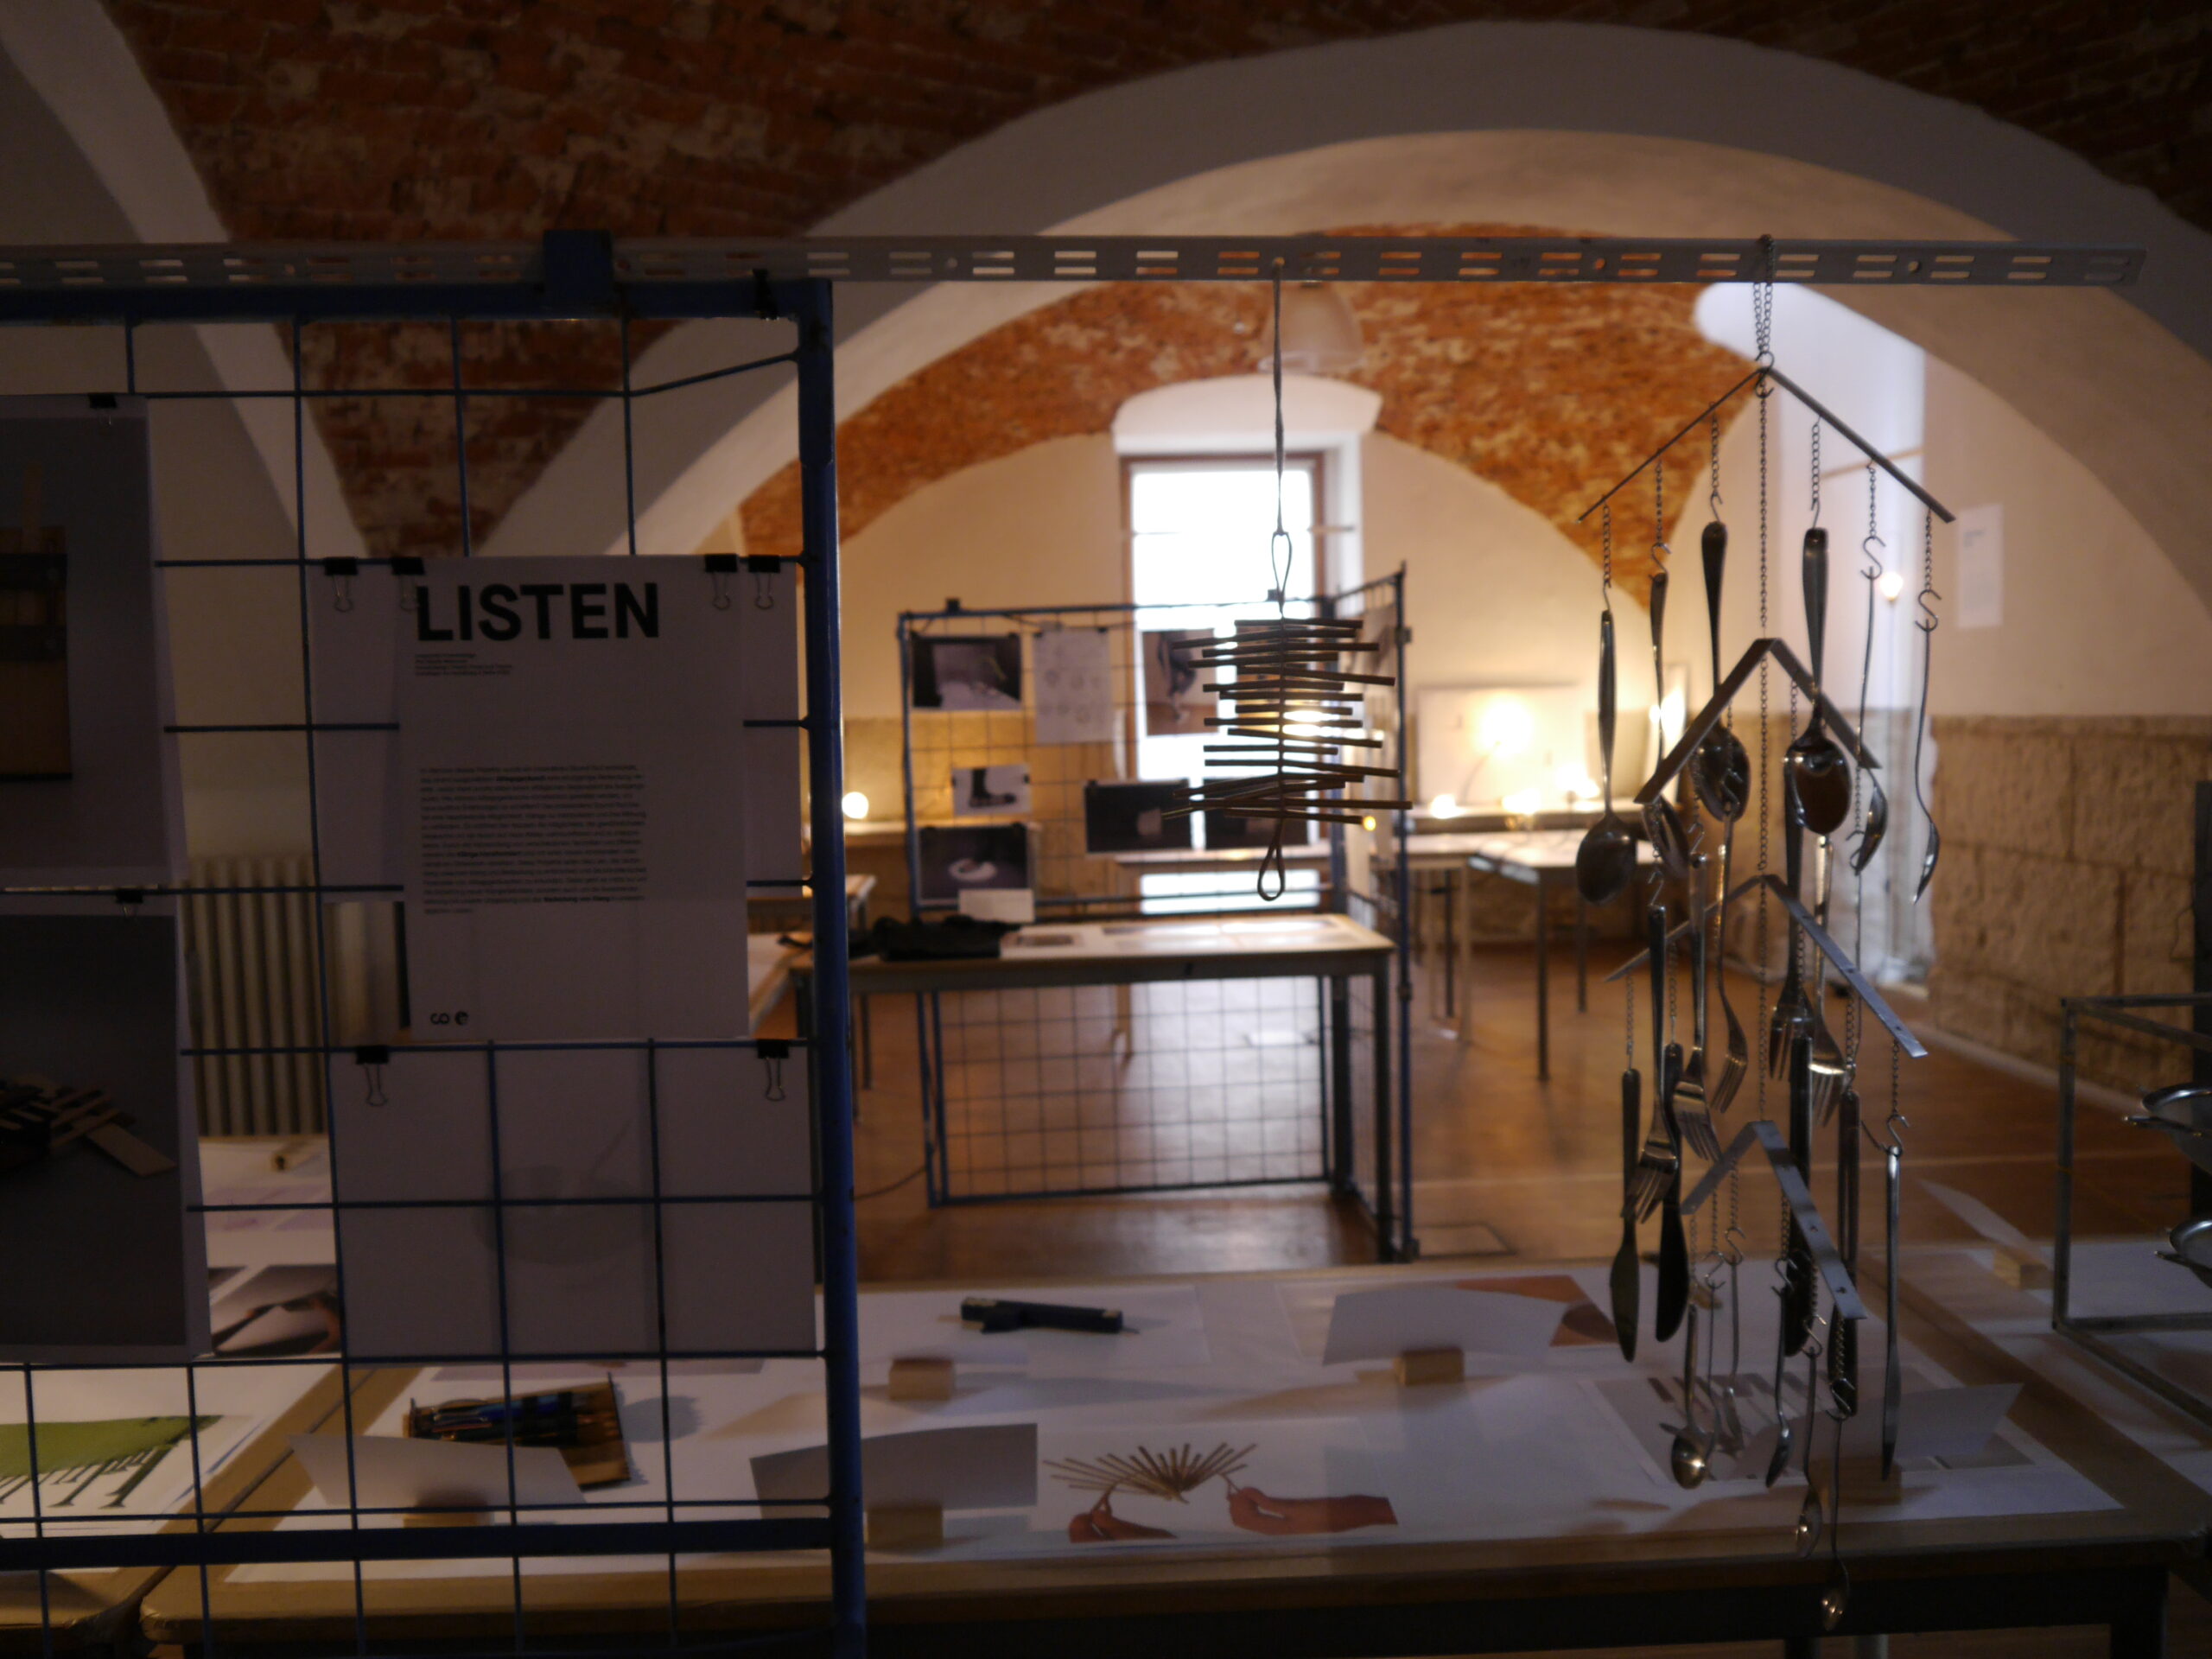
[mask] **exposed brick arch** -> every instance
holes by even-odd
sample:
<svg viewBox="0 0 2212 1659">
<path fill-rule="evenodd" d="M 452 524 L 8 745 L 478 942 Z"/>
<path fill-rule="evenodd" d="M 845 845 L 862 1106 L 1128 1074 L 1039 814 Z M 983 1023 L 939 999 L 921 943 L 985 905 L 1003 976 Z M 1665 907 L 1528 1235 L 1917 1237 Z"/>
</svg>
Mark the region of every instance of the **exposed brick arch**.
<svg viewBox="0 0 2212 1659">
<path fill-rule="evenodd" d="M 1303 45 L 1365 39 L 1461 21 L 1611 22 L 1731 39 L 1816 58 L 1967 104 L 2072 149 L 2114 178 L 2149 188 L 2194 224 L 2212 226 L 2212 147 L 2196 136 L 2212 125 L 2212 15 L 2190 0 L 2154 0 L 2130 8 L 1990 0 L 1813 0 L 1789 7 L 1698 0 L 1213 0 L 1198 7 L 1155 0 L 108 0 L 237 238 L 531 237 L 554 225 L 690 236 L 789 234 L 1016 118 L 1083 93 L 1161 72 Z M 451 469 L 422 410 L 387 400 L 316 409 L 372 550 L 446 550 L 461 517 Z M 472 517 L 480 533 L 527 486 L 582 421 L 582 405 L 543 404 L 502 411 L 473 479 Z M 605 383 L 604 344 L 574 338 L 538 342 L 525 355 L 549 380 Z M 311 374 L 356 378 L 378 370 L 384 346 L 328 328 L 309 335 Z"/>
<path fill-rule="evenodd" d="M 1344 284 L 1368 342 L 1363 364 L 1345 378 L 1381 394 L 1377 429 L 1468 468 L 1540 513 L 1596 556 L 1601 549 L 1598 520 L 1578 525 L 1574 516 L 1745 371 L 1745 362 L 1701 336 L 1691 315 L 1700 290 L 1688 288 L 1404 286 Z M 1164 385 L 1251 372 L 1266 319 L 1268 293 L 1260 287 L 1114 283 L 1086 289 L 989 331 L 894 385 L 839 425 L 840 525 L 852 536 L 909 495 L 938 479 L 1052 438 L 1105 432 L 1127 398 Z M 795 462 L 763 484 L 742 505 L 747 550 L 791 556 L 800 550 L 798 480 Z M 1624 498 L 1616 518 L 1617 575 L 1641 588 L 1651 569 L 1652 497 L 1644 487 Z M 1340 226 L 1330 234 L 1560 234 L 1522 226 Z M 1675 505 L 1700 486 L 1705 451 L 1691 443 L 1670 454 L 1666 485 Z"/>
</svg>

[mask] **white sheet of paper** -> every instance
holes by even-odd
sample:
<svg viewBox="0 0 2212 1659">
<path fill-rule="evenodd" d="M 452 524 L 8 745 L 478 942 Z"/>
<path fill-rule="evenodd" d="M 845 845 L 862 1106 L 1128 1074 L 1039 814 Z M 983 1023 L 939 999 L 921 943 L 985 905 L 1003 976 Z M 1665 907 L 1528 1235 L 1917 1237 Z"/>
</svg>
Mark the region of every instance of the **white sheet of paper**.
<svg viewBox="0 0 2212 1659">
<path fill-rule="evenodd" d="M 1955 619 L 1961 629 L 2000 628 L 2004 621 L 2004 533 L 2002 504 L 1988 504 L 1962 510 L 1957 519 L 1957 577 Z"/>
<path fill-rule="evenodd" d="M 315 719 L 320 724 L 390 727 L 397 721 L 397 672 L 403 635 L 412 629 L 411 615 L 401 608 L 407 586 L 385 566 L 377 564 L 343 579 L 315 573 L 308 579 L 308 613 Z M 331 886 L 393 885 L 401 882 L 396 734 L 391 730 L 325 731 L 315 734 L 317 817 L 324 882 Z"/>
<path fill-rule="evenodd" d="M 2049 1264 L 2049 1255 L 2024 1233 L 1983 1203 L 1955 1188 L 1931 1181 L 1922 1181 L 1922 1188 L 1984 1238 L 2019 1253 L 2032 1261 Z"/>
<path fill-rule="evenodd" d="M 746 670 L 737 610 L 716 611 L 709 577 L 689 561 L 569 559 L 434 562 L 416 587 L 414 632 L 404 638 L 399 691 L 410 984 L 418 1033 L 504 1040 L 738 1036 L 747 1028 L 745 784 L 754 737 L 730 715 L 744 704 Z"/>
<path fill-rule="evenodd" d="M 869 1437 L 862 1441 L 862 1491 L 869 1506 L 938 1504 L 946 1509 L 1028 1508 L 1038 1500 L 1038 1429 L 1034 1422 L 934 1429 Z M 828 1491 L 828 1451 L 825 1446 L 754 1457 L 751 1461 L 756 1494 L 760 1499 L 785 1502 L 818 1498 Z"/>
<path fill-rule="evenodd" d="M 186 853 L 176 737 L 164 730 L 175 721 L 152 473 L 147 404 L 124 396 L 98 410 L 83 396 L 0 397 L 0 524 L 15 532 L 25 524 L 28 473 L 37 469 L 39 547 L 25 548 L 10 534 L 11 550 L 42 555 L 50 550 L 49 529 L 61 532 L 68 776 L 10 785 L 0 819 L 0 886 L 156 885 L 184 880 Z"/>
<path fill-rule="evenodd" d="M 289 1443 L 324 1504 L 334 1508 L 407 1509 L 426 1504 L 505 1506 L 510 1501 L 509 1448 L 503 1445 L 359 1435 L 351 1437 L 353 1497 L 349 1503 L 347 1436 L 296 1434 Z M 550 1447 L 512 1447 L 513 1501 L 524 1505 L 582 1504 L 582 1495 L 560 1452 Z"/>
<path fill-rule="evenodd" d="M 1051 629 L 1037 634 L 1032 642 L 1035 741 L 1040 744 L 1112 742 L 1116 734 L 1110 636 L 1102 629 Z"/>
<path fill-rule="evenodd" d="M 1539 1356 L 1548 1349 L 1567 1310 L 1565 1304 L 1522 1296 L 1461 1289 L 1449 1285 L 1415 1285 L 1344 1293 L 1334 1300 L 1323 1363 L 1392 1358 L 1406 1351 L 1444 1348 L 1523 1357 Z"/>
<path fill-rule="evenodd" d="M 1035 921 L 1035 895 L 1033 888 L 994 889 L 970 888 L 961 891 L 958 904 L 960 913 L 980 919 L 1027 925 Z"/>
</svg>

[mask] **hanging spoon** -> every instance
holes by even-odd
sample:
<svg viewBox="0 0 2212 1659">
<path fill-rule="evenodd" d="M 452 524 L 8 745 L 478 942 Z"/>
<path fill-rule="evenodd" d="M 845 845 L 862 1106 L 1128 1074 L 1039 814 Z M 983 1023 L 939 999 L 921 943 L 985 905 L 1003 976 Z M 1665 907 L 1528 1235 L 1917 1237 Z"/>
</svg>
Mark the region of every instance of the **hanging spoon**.
<svg viewBox="0 0 2212 1659">
<path fill-rule="evenodd" d="M 1671 1472 L 1678 1485 L 1688 1491 L 1702 1484 L 1709 1473 L 1713 1433 L 1698 1427 L 1695 1393 L 1699 1316 L 1694 1303 L 1688 1310 L 1684 1344 L 1683 1402 L 1685 1422 L 1674 1438 L 1670 1457 Z"/>
<path fill-rule="evenodd" d="M 1692 756 L 1689 769 L 1692 785 L 1707 810 L 1730 825 L 1743 815 L 1749 800 L 1751 776 L 1751 760 L 1744 745 L 1725 721 L 1715 726 Z M 1720 684 L 1720 606 L 1728 537 L 1726 525 L 1716 520 L 1705 526 L 1700 550 L 1708 618 L 1712 677 L 1716 693 Z"/>
<path fill-rule="evenodd" d="M 1617 690 L 1615 630 L 1613 614 L 1608 607 L 1601 615 L 1601 653 L 1599 687 L 1599 717 L 1604 813 L 1585 835 L 1576 857 L 1576 880 L 1580 896 L 1590 905 L 1609 904 L 1626 890 L 1634 874 L 1636 857 L 1633 834 L 1614 810 L 1612 793 L 1612 760 L 1615 738 Z"/>
<path fill-rule="evenodd" d="M 1918 602 L 1926 619 L 1916 624 L 1923 635 L 1923 664 L 1921 690 L 1916 714 L 1913 785 L 1915 797 L 1927 827 L 1927 838 L 1914 900 L 1916 905 L 1928 891 L 1937 866 L 1941 846 L 1941 836 L 1923 785 L 1924 752 L 1928 720 L 1929 676 L 1932 671 L 1932 638 L 1936 625 L 1934 613 L 1928 601 L 1934 593 L 1925 584 Z"/>
<path fill-rule="evenodd" d="M 1845 1420 L 1848 1412 L 1836 1413 L 1830 1471 L 1832 1498 L 1827 1529 L 1830 1547 L 1831 1570 L 1819 1602 L 1823 1630 L 1831 1633 L 1838 1628 L 1848 1609 L 1852 1583 L 1840 1554 L 1841 1490 L 1841 1449 Z"/>
<path fill-rule="evenodd" d="M 1809 1339 L 1807 1346 L 1806 1425 L 1803 1471 L 1808 1489 L 1800 1508 L 1794 1535 L 1800 1556 L 1809 1556 L 1817 1547 L 1822 1531 L 1824 1507 L 1821 1492 L 1814 1483 L 1812 1471 L 1818 1401 L 1817 1383 L 1821 1344 Z"/>
<path fill-rule="evenodd" d="M 1821 706 L 1815 700 L 1805 730 L 1789 747 L 1783 757 L 1786 791 L 1792 819 L 1823 838 L 1834 833 L 1850 817 L 1852 809 L 1850 766 L 1843 753 L 1826 734 Z M 1816 688 L 1824 690 L 1825 623 L 1828 595 L 1828 556 L 1827 531 L 1815 525 L 1805 533 L 1801 564 L 1812 678 Z"/>
</svg>

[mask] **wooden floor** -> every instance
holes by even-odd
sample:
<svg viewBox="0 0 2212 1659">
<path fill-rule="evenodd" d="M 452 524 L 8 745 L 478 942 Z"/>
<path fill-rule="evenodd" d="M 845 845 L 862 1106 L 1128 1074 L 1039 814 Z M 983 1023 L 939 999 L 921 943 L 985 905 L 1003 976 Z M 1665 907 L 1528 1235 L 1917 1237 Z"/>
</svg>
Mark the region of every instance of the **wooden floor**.
<svg viewBox="0 0 2212 1659">
<path fill-rule="evenodd" d="M 1624 1021 L 1621 988 L 1593 982 L 1624 958 L 1618 946 L 1594 950 L 1589 1013 L 1577 1014 L 1568 952 L 1554 953 L 1550 1082 L 1535 1080 L 1534 980 L 1530 950 L 1522 947 L 1475 951 L 1459 975 L 1460 1027 L 1456 1036 L 1441 1020 L 1440 984 L 1424 966 L 1414 1001 L 1415 1222 L 1428 1255 L 1505 1249 L 1494 1261 L 1609 1257 L 1618 1240 L 1619 1091 Z M 1005 1201 L 930 1210 L 925 1198 L 913 1003 L 883 998 L 874 1010 L 874 1086 L 861 1094 L 858 1155 L 862 1273 L 868 1281 L 955 1280 L 1295 1268 L 1370 1262 L 1373 1248 L 1360 1221 L 1317 1185 L 1122 1198 Z M 2056 1092 L 1942 1051 L 1902 1066 L 1900 1103 L 1907 1117 L 1906 1243 L 1972 1237 L 1965 1225 L 1916 1186 L 1933 1179 L 1980 1199 L 2033 1236 L 2049 1237 L 2055 1211 Z M 2186 1215 L 2186 1166 L 2104 1108 L 2085 1107 L 2079 1128 L 2076 1229 L 2085 1234 L 2162 1231 Z M 1894 1659 L 2054 1659 L 2105 1652 L 2101 1631 L 1896 1638 Z M 2212 1656 L 2212 1606 L 2177 1584 L 2172 1652 Z M 1746 1181 L 1740 1221 L 1751 1249 L 1771 1249 L 1778 1230 L 1770 1183 Z M 1887 1044 L 1869 1039 L 1859 1078 L 1870 1119 L 1888 1109 Z M 1649 1650 L 1678 1659 L 1772 1653 L 1756 1645 Z M 1758 987 L 1732 982 L 1739 1016 L 1754 1033 Z M 1723 1135 L 1760 1109 L 1749 1081 Z M 1639 1063 L 1649 1071 L 1648 1014 L 1640 995 Z M 1769 1089 L 1769 1110 L 1783 1115 L 1779 1091 Z"/>
<path fill-rule="evenodd" d="M 1532 966 L 1526 948 L 1475 951 L 1460 975 L 1460 1037 L 1444 1028 L 1439 989 L 1425 969 L 1416 984 L 1414 1080 L 1417 1227 L 1428 1255 L 1457 1255 L 1490 1229 L 1513 1255 L 1533 1260 L 1610 1256 L 1618 1238 L 1619 1077 L 1624 1065 L 1622 988 L 1597 982 L 1623 956 L 1601 946 L 1593 954 L 1590 1012 L 1575 1014 L 1572 964 L 1554 954 L 1551 1081 L 1535 1080 Z M 987 1277 L 995 1274 L 1111 1274 L 1285 1268 L 1370 1261 L 1365 1231 L 1317 1185 L 1116 1198 L 998 1202 L 930 1211 L 925 1198 L 912 1001 L 882 998 L 874 1012 L 875 1086 L 861 1093 L 858 1161 L 861 1211 L 863 1276 L 872 1281 Z M 1938 1050 L 1902 1066 L 1907 1243 L 1971 1238 L 1970 1230 L 1916 1187 L 1931 1179 L 1978 1198 L 2034 1236 L 2050 1235 L 2055 1211 L 2056 1092 Z M 2088 1106 L 2079 1122 L 2076 1230 L 2085 1234 L 2162 1231 L 2186 1215 L 2186 1166 L 2159 1140 L 2127 1128 L 2113 1111 Z M 1888 1109 L 1887 1044 L 1870 1039 L 1862 1051 L 1860 1089 L 1870 1119 Z M 1772 1247 L 1777 1226 L 1770 1186 L 1749 1181 L 1742 1225 L 1754 1249 Z M 1760 1110 L 1754 1083 L 1747 1080 L 1723 1134 Z M 1758 987 L 1734 981 L 1732 993 L 1746 1027 L 1755 1023 Z M 1638 1029 L 1639 1063 L 1649 1071 L 1648 1030 Z M 1780 1090 L 1769 1086 L 1768 1110 L 1783 1115 Z"/>
</svg>

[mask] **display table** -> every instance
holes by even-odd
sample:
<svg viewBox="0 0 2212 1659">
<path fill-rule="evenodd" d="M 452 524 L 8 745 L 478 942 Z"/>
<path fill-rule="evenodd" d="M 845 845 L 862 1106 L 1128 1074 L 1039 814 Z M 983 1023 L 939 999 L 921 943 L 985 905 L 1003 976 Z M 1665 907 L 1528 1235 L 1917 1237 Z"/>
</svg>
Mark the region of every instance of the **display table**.
<svg viewBox="0 0 2212 1659">
<path fill-rule="evenodd" d="M 221 1417 L 203 1443 L 201 1508 L 217 1515 L 237 1508 L 289 1454 L 289 1436 L 312 1430 L 339 1411 L 339 1385 L 334 1368 L 313 1363 L 285 1366 L 206 1365 L 197 1368 L 197 1405 L 201 1414 Z M 0 1573 L 0 1651 L 129 1648 L 135 1635 L 138 1605 L 168 1570 L 157 1566 L 51 1573 L 43 1601 L 37 1573 Z M 37 1383 L 38 1414 L 42 1424 L 120 1414 L 135 1408 L 117 1403 L 118 1390 L 183 1396 L 182 1371 L 145 1371 L 125 1376 L 42 1370 Z M 191 1509 L 191 1452 L 188 1442 L 170 1451 L 157 1469 L 179 1492 L 158 1500 L 148 1518 Z M 7 1505 L 6 1536 L 33 1536 L 27 1491 L 14 1491 Z M 156 1524 L 162 1533 L 190 1532 L 196 1522 L 187 1514 Z M 47 1535 L 61 1536 L 82 1529 L 66 1520 L 48 1520 Z M 8 1389 L 10 1416 L 22 1422 L 20 1384 Z M 140 1408 L 162 1410 L 175 1402 L 148 1396 Z M 58 1517 L 65 1511 L 49 1491 L 47 1513 Z M 93 1524 L 113 1530 L 104 1505 Z"/>
<path fill-rule="evenodd" d="M 1548 959 L 1550 894 L 1560 887 L 1575 893 L 1574 940 L 1578 1012 L 1587 1007 L 1588 908 L 1574 885 L 1575 857 L 1586 830 L 1569 829 L 1417 835 L 1403 843 L 1408 871 L 1446 874 L 1446 1014 L 1456 1014 L 1456 971 L 1459 947 L 1454 931 L 1454 911 L 1463 873 L 1471 871 L 1499 876 L 1535 888 L 1536 914 L 1534 935 L 1536 982 L 1537 1077 L 1548 1080 Z M 1637 871 L 1647 872 L 1655 867 L 1649 842 L 1635 842 Z"/>
<path fill-rule="evenodd" d="M 874 1436 L 935 1428 L 1034 1429 L 1038 1479 L 1031 1501 L 947 1514 L 941 1546 L 872 1554 L 870 1652 L 880 1655 L 1404 1655 L 1768 1638 L 1809 1656 L 1829 1557 L 1799 1560 L 1789 1533 L 1805 1485 L 1795 1469 L 1770 1492 L 1754 1477 L 1678 1489 L 1661 1465 L 1675 1345 L 1624 1363 L 1604 1332 L 1602 1264 L 1478 1274 L 1405 1268 L 1053 1285 L 966 1285 L 863 1293 L 864 1432 Z M 2210 1498 L 1950 1316 L 1907 1313 L 1909 1389 L 2001 1383 L 2019 1390 L 1986 1452 L 1949 1469 L 1910 1459 L 1893 1502 L 1846 1502 L 1840 1538 L 1853 1591 L 1840 1633 L 2107 1624 L 2121 1659 L 2161 1655 L 2166 1574 L 2200 1559 Z M 505 1560 L 373 1563 L 364 1569 L 360 1605 L 372 1641 L 516 1638 L 538 1642 L 622 1631 L 665 1640 L 672 1585 L 666 1557 L 531 1559 L 517 1581 Z M 686 1366 L 671 1378 L 672 1442 L 659 1445 L 661 1383 L 649 1367 L 616 1372 L 637 1479 L 594 1494 L 576 1518 L 660 1514 L 671 1469 L 685 1500 L 749 1499 L 753 1459 L 820 1442 L 820 1368 L 811 1361 L 772 1361 L 755 1373 Z M 1524 1358 L 1470 1352 L 1465 1381 L 1402 1389 L 1384 1362 L 1323 1363 L 1332 1304 L 1343 1291 L 1424 1283 L 1508 1291 L 1569 1306 L 1550 1347 Z M 353 1565 L 299 1561 L 212 1572 L 217 1647 L 352 1638 L 357 1606 Z M 817 1557 L 683 1557 L 673 1580 L 677 1627 L 685 1637 L 820 1624 L 828 1572 Z M 1123 1493 L 1110 1503 L 1128 1535 L 1101 1536 L 1096 1497 L 1058 1471 L 1117 1450 L 1243 1448 L 1234 1481 L 1193 1489 L 1182 1504 Z M 1049 1331 L 988 1338 L 957 1324 L 960 1297 L 995 1292 L 1122 1307 L 1132 1329 L 1113 1338 Z M 194 1647 L 203 1636 L 198 1574 L 175 1574 L 145 1600 L 145 1638 Z M 1748 1277 L 1742 1388 L 1748 1428 L 1766 1421 L 1757 1380 L 1771 1365 L 1771 1313 Z M 882 1386 L 893 1360 L 921 1351 L 950 1356 L 957 1370 L 950 1399 L 894 1401 Z M 406 1402 L 454 1397 L 481 1383 L 428 1373 L 382 1375 L 383 1433 Z M 289 1464 L 265 1484 L 269 1508 L 299 1503 L 309 1489 Z M 1878 1378 L 1881 1332 L 1864 1326 L 1866 1374 Z M 564 1381 L 531 1367 L 525 1387 Z"/>
<path fill-rule="evenodd" d="M 856 960 L 850 973 L 855 995 L 920 997 L 920 1047 L 931 1200 L 1218 1185 L 1242 1180 L 1326 1179 L 1368 1205 L 1386 1251 L 1395 1247 L 1402 1198 L 1395 1112 L 1374 1106 L 1394 1099 L 1389 985 L 1395 947 L 1386 937 L 1337 912 L 1039 923 L 1007 935 L 996 957 L 924 961 Z M 1229 1127 L 1236 1114 L 1207 1115 L 1242 1090 L 1262 1096 L 1243 1117 L 1250 1134 Z M 1371 1031 L 1359 1032 L 1354 984 L 1367 985 Z M 1198 987 L 1188 998 L 1135 990 L 1169 982 Z M 1314 981 L 1312 1000 L 1281 981 Z M 1046 1118 L 1073 1101 L 1073 1120 Z M 995 1005 L 968 993 L 1003 994 Z"/>
</svg>

